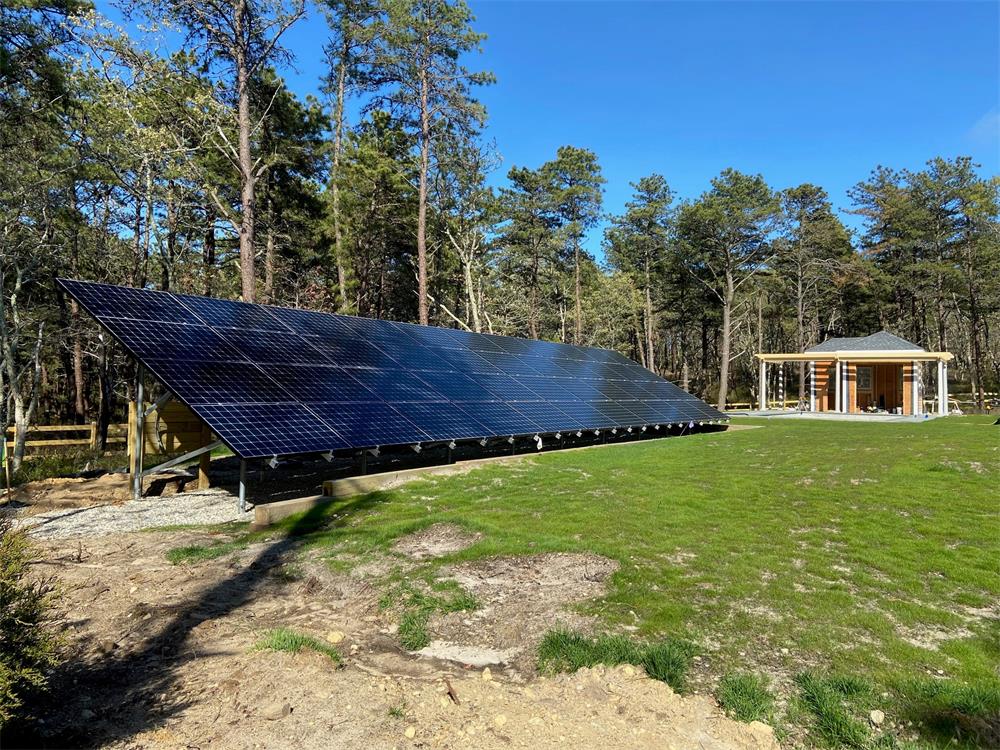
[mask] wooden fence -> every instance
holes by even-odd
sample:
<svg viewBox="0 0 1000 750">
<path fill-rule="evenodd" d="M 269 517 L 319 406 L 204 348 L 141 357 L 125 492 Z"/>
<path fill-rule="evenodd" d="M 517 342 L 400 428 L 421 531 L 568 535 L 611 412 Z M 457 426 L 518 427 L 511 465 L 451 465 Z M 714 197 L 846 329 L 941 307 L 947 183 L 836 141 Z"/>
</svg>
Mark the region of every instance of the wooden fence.
<svg viewBox="0 0 1000 750">
<path fill-rule="evenodd" d="M 162 406 L 145 420 L 145 435 L 144 454 L 149 455 L 167 454 L 186 452 L 205 444 L 211 437 L 203 423 L 185 406 L 178 402 L 170 402 Z M 25 444 L 27 449 L 68 448 L 76 447 L 97 450 L 99 431 L 97 423 L 78 425 L 30 425 L 28 432 L 28 438 Z M 109 446 L 122 445 L 130 455 L 134 446 L 135 404 L 129 403 L 129 423 L 109 425 L 107 442 Z M 13 450 L 15 427 L 9 427 L 7 431 L 6 450 Z"/>
<path fill-rule="evenodd" d="M 99 430 L 96 422 L 82 425 L 33 425 L 29 427 L 26 448 L 75 447 L 86 447 L 92 449 L 97 449 Z M 108 444 L 125 443 L 127 438 L 128 424 L 110 424 L 108 432 Z M 12 426 L 7 429 L 6 449 L 11 450 L 14 446 L 13 437 L 16 429 Z"/>
</svg>

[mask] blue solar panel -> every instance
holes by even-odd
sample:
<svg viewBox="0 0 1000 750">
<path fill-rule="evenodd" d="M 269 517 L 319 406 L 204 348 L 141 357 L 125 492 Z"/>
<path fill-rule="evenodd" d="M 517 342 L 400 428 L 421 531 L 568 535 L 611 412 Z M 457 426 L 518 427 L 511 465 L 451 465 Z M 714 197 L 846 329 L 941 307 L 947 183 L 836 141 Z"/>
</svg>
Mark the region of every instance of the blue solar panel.
<svg viewBox="0 0 1000 750">
<path fill-rule="evenodd" d="M 62 286 L 234 451 L 243 457 L 319 452 L 464 439 L 497 438 L 661 424 L 687 425 L 724 419 L 721 413 L 618 353 L 607 350 L 430 327 L 60 279 Z"/>
</svg>

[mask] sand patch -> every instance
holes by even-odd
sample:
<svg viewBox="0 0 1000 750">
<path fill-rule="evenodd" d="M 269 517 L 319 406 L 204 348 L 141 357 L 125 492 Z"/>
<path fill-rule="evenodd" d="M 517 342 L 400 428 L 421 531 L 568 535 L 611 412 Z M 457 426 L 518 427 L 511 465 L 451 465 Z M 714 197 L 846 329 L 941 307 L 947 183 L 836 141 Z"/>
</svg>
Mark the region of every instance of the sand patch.
<svg viewBox="0 0 1000 750">
<path fill-rule="evenodd" d="M 478 533 L 472 533 L 455 524 L 439 523 L 408 535 L 398 540 L 393 546 L 393 551 L 418 560 L 439 557 L 466 549 L 481 539 L 482 535 Z"/>
</svg>

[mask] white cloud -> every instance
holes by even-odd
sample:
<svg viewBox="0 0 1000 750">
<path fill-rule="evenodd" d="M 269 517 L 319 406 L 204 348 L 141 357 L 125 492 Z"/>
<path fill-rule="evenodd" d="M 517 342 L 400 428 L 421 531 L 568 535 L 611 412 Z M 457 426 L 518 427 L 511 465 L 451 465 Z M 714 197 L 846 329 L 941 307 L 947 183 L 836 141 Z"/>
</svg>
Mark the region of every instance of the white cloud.
<svg viewBox="0 0 1000 750">
<path fill-rule="evenodd" d="M 1000 110 L 994 108 L 982 116 L 973 125 L 968 132 L 969 138 L 978 143 L 995 144 L 1000 144 Z"/>
</svg>

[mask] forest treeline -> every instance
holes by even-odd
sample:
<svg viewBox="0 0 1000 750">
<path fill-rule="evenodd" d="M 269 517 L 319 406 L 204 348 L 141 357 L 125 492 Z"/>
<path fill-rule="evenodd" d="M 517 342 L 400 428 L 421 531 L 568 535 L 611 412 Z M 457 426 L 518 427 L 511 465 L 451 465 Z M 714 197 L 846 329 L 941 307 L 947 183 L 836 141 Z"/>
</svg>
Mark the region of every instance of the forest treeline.
<svg viewBox="0 0 1000 750">
<path fill-rule="evenodd" d="M 16 424 L 19 442 L 31 422 L 110 422 L 121 418 L 135 379 L 125 356 L 53 283 L 61 276 L 614 348 L 718 405 L 749 398 L 757 389 L 754 352 L 802 349 L 832 335 L 864 335 L 884 328 L 931 349 L 954 351 L 953 377 L 969 386 L 980 404 L 1000 380 L 1000 183 L 963 156 L 931 158 L 919 172 L 879 166 L 849 192 L 864 230 L 849 232 L 819 185 L 773 186 L 762 176 L 727 168 L 696 199 L 680 200 L 652 163 L 620 215 L 605 213 L 600 156 L 579 143 L 562 146 L 544 164 L 512 165 L 498 181 L 501 154 L 484 134 L 488 115 L 476 97 L 483 86 L 504 85 L 476 65 L 484 38 L 465 4 L 447 0 L 260 0 L 122 0 L 123 28 L 79 0 L 17 0 L 0 5 L 0 256 L 3 425 Z M 322 92 L 302 99 L 281 78 L 298 55 L 326 61 Z M 301 22 L 328 24 L 323 49 L 288 49 L 286 31 Z M 586 248 L 585 236 L 605 224 L 601 261 Z M 789 393 L 805 395 L 804 371 L 788 369 Z"/>
</svg>

